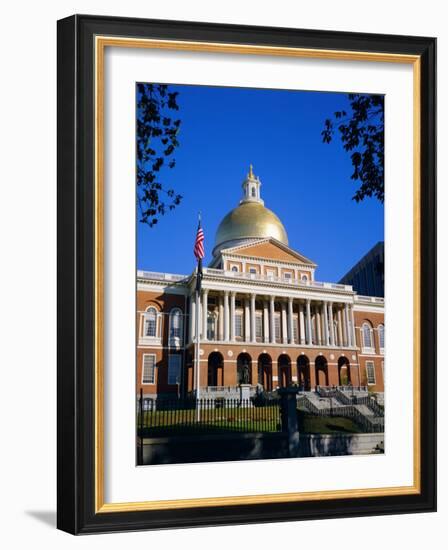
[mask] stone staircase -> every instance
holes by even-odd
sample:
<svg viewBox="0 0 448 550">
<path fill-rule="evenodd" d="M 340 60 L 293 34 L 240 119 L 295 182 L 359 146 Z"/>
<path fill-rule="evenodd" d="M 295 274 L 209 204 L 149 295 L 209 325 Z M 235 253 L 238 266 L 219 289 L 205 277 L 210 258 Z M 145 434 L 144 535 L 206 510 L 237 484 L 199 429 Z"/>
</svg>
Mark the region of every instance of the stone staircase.
<svg viewBox="0 0 448 550">
<path fill-rule="evenodd" d="M 314 392 L 302 392 L 298 397 L 297 402 L 298 408 L 319 416 L 344 416 L 352 419 L 360 426 L 363 431 L 371 433 L 380 432 L 384 432 L 384 408 L 380 403 L 379 399 L 375 400 L 365 391 L 360 390 L 347 392 L 344 392 L 337 388 L 319 388 Z"/>
</svg>

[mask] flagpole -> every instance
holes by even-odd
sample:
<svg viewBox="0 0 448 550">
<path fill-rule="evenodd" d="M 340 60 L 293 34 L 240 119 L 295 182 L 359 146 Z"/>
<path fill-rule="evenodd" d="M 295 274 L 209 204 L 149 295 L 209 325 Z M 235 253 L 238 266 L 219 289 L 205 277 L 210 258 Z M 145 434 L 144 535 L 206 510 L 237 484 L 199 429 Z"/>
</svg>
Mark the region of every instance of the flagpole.
<svg viewBox="0 0 448 550">
<path fill-rule="evenodd" d="M 195 325 L 196 323 L 195 331 L 196 335 L 195 350 L 195 359 L 196 365 L 195 372 L 196 400 L 196 419 L 200 421 L 200 409 L 199 405 L 200 393 L 200 332 L 200 294 L 198 289 L 196 289 L 196 312 Z M 199 274 L 196 275 L 199 276 Z"/>
<path fill-rule="evenodd" d="M 198 216 L 198 231 L 195 244 L 195 254 L 197 258 L 196 285 L 196 307 L 195 330 L 195 334 L 196 338 L 195 343 L 195 379 L 196 401 L 196 420 L 200 421 L 200 402 L 199 404 L 200 396 L 200 320 L 200 297 L 202 282 L 202 258 L 204 257 L 203 240 L 203 233 L 201 227 L 201 214 L 199 211 Z"/>
</svg>

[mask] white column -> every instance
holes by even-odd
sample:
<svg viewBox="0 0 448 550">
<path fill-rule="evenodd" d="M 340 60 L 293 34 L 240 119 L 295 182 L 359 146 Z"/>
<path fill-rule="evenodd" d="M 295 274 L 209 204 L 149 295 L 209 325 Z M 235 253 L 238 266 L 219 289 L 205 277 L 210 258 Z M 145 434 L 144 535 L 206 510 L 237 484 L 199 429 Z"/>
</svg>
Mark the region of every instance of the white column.
<svg viewBox="0 0 448 550">
<path fill-rule="evenodd" d="M 208 289 L 204 289 L 202 299 L 203 297 L 202 304 L 202 340 L 207 340 L 207 331 L 208 309 Z"/>
<path fill-rule="evenodd" d="M 350 334 L 351 332 L 352 346 L 356 346 L 356 332 L 354 316 L 354 311 L 353 306 L 350 306 L 350 307 L 351 329 Z"/>
<path fill-rule="evenodd" d="M 223 297 L 219 295 L 219 332 L 218 339 L 221 341 L 225 340 L 224 339 L 224 310 Z"/>
<path fill-rule="evenodd" d="M 229 340 L 229 292 L 225 290 L 224 295 L 224 341 L 228 342 Z"/>
<path fill-rule="evenodd" d="M 289 343 L 291 344 L 295 344 L 294 340 L 293 319 L 293 301 L 292 297 L 288 297 L 288 331 Z"/>
<path fill-rule="evenodd" d="M 333 316 L 333 304 L 334 303 L 330 302 L 328 304 L 329 308 L 329 312 L 330 336 L 330 343 L 333 347 L 335 344 L 334 323 Z"/>
<path fill-rule="evenodd" d="M 264 299 L 263 304 L 263 312 L 264 338 L 264 342 L 267 343 L 269 342 L 269 316 L 268 301 Z"/>
<path fill-rule="evenodd" d="M 256 318 L 255 320 L 256 314 L 256 296 L 255 294 L 251 294 L 250 302 L 251 308 L 250 316 L 251 324 L 250 322 L 251 330 L 251 340 L 252 342 L 256 342 Z"/>
<path fill-rule="evenodd" d="M 311 313 L 311 303 L 310 299 L 306 299 L 306 322 L 308 335 L 307 342 L 308 345 L 312 345 L 312 334 Z"/>
<path fill-rule="evenodd" d="M 274 319 L 275 313 L 275 297 L 271 295 L 270 300 L 270 335 L 271 343 L 275 343 L 276 339 L 275 338 L 275 323 Z"/>
<path fill-rule="evenodd" d="M 250 317 L 250 303 L 249 299 L 245 299 L 244 316 L 244 340 L 247 342 L 251 341 L 250 340 L 250 332 L 251 328 Z"/>
<path fill-rule="evenodd" d="M 345 335 L 345 344 L 350 347 L 352 346 L 352 341 L 351 334 L 349 328 L 349 314 L 348 305 L 346 302 L 345 306 L 344 311 Z"/>
<path fill-rule="evenodd" d="M 196 314 L 196 303 L 194 295 L 190 295 L 190 319 L 189 328 L 190 342 L 193 342 L 195 338 L 195 334 Z"/>
<path fill-rule="evenodd" d="M 327 302 L 324 302 L 324 345 L 327 346 L 329 345 L 329 338 L 328 319 L 328 311 Z"/>
<path fill-rule="evenodd" d="M 236 293 L 231 291 L 230 296 L 230 340 L 233 342 L 235 339 L 235 299 Z"/>
<path fill-rule="evenodd" d="M 343 346 L 342 324 L 342 312 L 340 307 L 338 306 L 337 314 L 338 324 L 338 346 L 341 347 Z"/>
<path fill-rule="evenodd" d="M 303 304 L 299 304 L 299 312 L 300 338 L 300 342 L 301 344 L 305 344 L 305 331 L 304 310 L 304 306 Z"/>
<path fill-rule="evenodd" d="M 317 341 L 319 345 L 322 345 L 322 340 L 321 321 L 321 315 L 319 306 L 316 306 L 316 311 L 315 316 L 316 314 L 317 335 Z"/>
<path fill-rule="evenodd" d="M 282 332 L 282 340 L 285 345 L 288 341 L 287 332 L 287 321 L 286 304 L 283 300 L 281 303 L 281 312 Z"/>
</svg>

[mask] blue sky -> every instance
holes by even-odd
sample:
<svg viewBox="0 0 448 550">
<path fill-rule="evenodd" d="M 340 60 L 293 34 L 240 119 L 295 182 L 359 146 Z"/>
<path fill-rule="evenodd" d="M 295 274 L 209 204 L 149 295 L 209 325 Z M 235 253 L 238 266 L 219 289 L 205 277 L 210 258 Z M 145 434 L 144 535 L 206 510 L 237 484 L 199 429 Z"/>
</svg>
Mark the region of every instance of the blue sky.
<svg viewBox="0 0 448 550">
<path fill-rule="evenodd" d="M 179 117 L 182 121 L 179 137 L 180 145 L 175 154 L 176 168 L 164 169 L 161 181 L 183 196 L 181 204 L 163 217 L 153 229 L 137 221 L 137 268 L 147 270 L 186 274 L 194 268 L 193 244 L 197 227 L 197 214 L 200 209 L 205 236 L 206 264 L 210 260 L 217 226 L 226 213 L 237 205 L 241 197 L 241 185 L 251 162 L 262 183 L 261 192 L 266 206 L 277 214 L 286 228 L 290 246 L 319 264 L 315 278 L 322 281 L 338 281 L 378 240 L 384 240 L 384 207 L 374 198 L 357 203 L 351 199 L 358 185 L 349 178 L 352 172 L 350 159 L 338 139 L 327 145 L 322 142 L 321 133 L 325 120 L 336 110 L 347 108 L 348 102 L 345 93 L 309 92 L 172 85 L 170 89 L 178 91 Z"/>
</svg>

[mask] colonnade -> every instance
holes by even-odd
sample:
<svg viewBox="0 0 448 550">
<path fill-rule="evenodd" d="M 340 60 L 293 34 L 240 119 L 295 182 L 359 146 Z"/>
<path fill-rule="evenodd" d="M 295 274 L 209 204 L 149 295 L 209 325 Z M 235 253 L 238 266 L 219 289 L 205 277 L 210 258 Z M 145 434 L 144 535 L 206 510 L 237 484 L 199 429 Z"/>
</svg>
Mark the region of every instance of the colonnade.
<svg viewBox="0 0 448 550">
<path fill-rule="evenodd" d="M 236 301 L 237 293 L 233 291 L 213 292 L 214 302 L 214 312 L 209 312 L 209 289 L 203 289 L 199 308 L 201 341 L 213 340 L 229 343 L 240 341 L 254 343 L 259 342 L 334 347 L 351 347 L 355 345 L 353 304 L 326 300 L 298 299 L 294 297 L 277 297 L 273 295 L 239 294 L 239 311 L 242 311 L 240 334 L 236 335 L 236 318 L 237 312 Z M 194 341 L 197 311 L 195 299 L 192 295 L 190 302 L 190 314 L 189 333 L 190 341 Z M 261 329 L 257 338 L 256 316 L 260 317 Z M 209 330 L 210 318 L 214 331 Z M 261 309 L 256 307 L 258 301 L 261 305 Z M 202 315 L 205 310 L 208 315 Z"/>
</svg>

